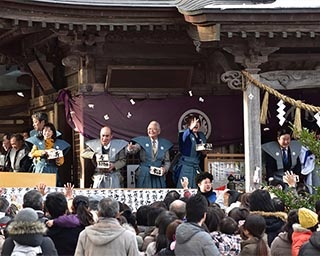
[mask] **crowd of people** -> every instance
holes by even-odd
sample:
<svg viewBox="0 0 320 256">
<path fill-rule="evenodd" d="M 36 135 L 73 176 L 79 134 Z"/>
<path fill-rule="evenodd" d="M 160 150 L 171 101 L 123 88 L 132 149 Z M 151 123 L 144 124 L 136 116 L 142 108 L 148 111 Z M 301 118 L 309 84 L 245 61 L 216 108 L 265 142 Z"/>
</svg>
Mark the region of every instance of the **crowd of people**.
<svg viewBox="0 0 320 256">
<path fill-rule="evenodd" d="M 175 190 L 169 191 L 163 200 L 139 207 L 135 212 L 127 205 L 112 198 L 100 198 L 74 194 L 72 184 L 65 185 L 65 193 L 54 192 L 47 194 L 43 185 L 37 189 L 28 191 L 24 196 L 22 205 L 0 198 L 1 255 L 22 255 L 27 252 L 31 255 L 164 255 L 240 255 L 245 256 L 258 255 L 262 256 L 293 255 L 319 255 L 320 249 L 318 222 L 320 211 L 320 201 L 312 209 L 302 208 L 287 211 L 285 203 L 266 188 L 261 188 L 245 193 L 231 188 L 218 194 L 212 188 L 213 178 L 212 173 L 204 172 L 201 168 L 201 156 L 207 153 L 207 148 L 198 146 L 206 144 L 206 137 L 200 130 L 201 124 L 199 118 L 191 115 L 186 120 L 186 126 L 179 134 L 179 157 L 172 167 L 169 152 L 173 144 L 160 136 L 161 131 L 160 124 L 156 121 L 151 121 L 147 127 L 147 136 L 138 136 L 128 141 L 113 138 L 112 128 L 106 125 L 100 129 L 100 138 L 86 141 L 86 147 L 80 156 L 91 161 L 95 167 L 93 188 L 119 188 L 124 186 L 120 170 L 126 166 L 128 154 L 136 154 L 140 160 L 140 166 L 136 174 L 136 188 L 166 188 L 166 175 L 171 168 L 177 188 L 183 188 L 182 194 Z M 2 147 L 6 151 L 2 171 L 45 173 L 58 173 L 58 167 L 64 163 L 64 156 L 70 150 L 70 145 L 60 137 L 61 133 L 50 123 L 45 112 L 32 115 L 34 130 L 27 134 L 4 134 Z M 265 177 L 268 184 L 276 189 L 296 191 L 298 183 L 306 186 L 306 193 L 313 192 L 309 189 L 317 181 L 311 176 L 317 165 L 310 165 L 314 159 L 307 148 L 303 148 L 299 142 L 291 141 L 291 135 L 288 130 L 280 129 L 277 135 L 277 140 L 262 145 L 266 173 Z M 61 181 L 57 175 L 57 186 L 61 186 Z M 197 189 L 195 195 L 190 188 Z"/>
<path fill-rule="evenodd" d="M 46 193 L 46 186 L 42 184 L 35 189 L 29 190 L 23 197 L 23 202 L 20 206 L 15 200 L 10 202 L 4 197 L 0 197 L 0 222 L 1 226 L 0 243 L 1 255 L 58 255 L 130 255 L 151 256 L 178 255 L 185 256 L 192 255 L 267 256 L 290 255 L 298 256 L 307 255 L 320 255 L 320 247 L 318 226 L 320 209 L 320 201 L 311 209 L 302 208 L 292 209 L 288 212 L 284 203 L 265 187 L 246 193 L 228 189 L 218 194 L 211 188 L 212 175 L 208 173 L 196 174 L 197 192 L 188 188 L 190 182 L 186 176 L 181 179 L 182 193 L 177 190 L 170 190 L 161 201 L 155 201 L 148 205 L 142 205 L 135 212 L 127 205 L 112 198 L 95 196 L 76 195 L 70 182 L 65 185 L 65 192 L 54 192 Z M 296 184 L 295 174 L 288 171 L 285 175 L 289 190 L 295 190 Z"/>
</svg>

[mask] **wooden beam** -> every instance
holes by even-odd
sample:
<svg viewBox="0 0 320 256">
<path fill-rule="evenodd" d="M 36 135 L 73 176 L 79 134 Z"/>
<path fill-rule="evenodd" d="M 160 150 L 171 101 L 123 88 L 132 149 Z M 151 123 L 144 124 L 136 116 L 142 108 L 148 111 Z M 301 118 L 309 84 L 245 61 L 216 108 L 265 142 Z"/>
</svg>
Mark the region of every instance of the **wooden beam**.
<svg viewBox="0 0 320 256">
<path fill-rule="evenodd" d="M 48 75 L 45 70 L 41 64 L 38 60 L 34 60 L 34 61 L 28 63 L 28 67 L 29 67 L 33 75 L 36 79 L 44 92 L 47 93 L 51 93 L 55 91 L 55 89 Z"/>
</svg>

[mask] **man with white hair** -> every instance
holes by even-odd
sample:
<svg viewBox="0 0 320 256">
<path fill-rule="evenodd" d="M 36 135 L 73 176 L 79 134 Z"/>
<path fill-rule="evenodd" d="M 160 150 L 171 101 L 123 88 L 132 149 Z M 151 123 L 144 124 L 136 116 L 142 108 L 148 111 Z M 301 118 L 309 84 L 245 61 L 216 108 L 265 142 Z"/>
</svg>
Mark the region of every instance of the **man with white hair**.
<svg viewBox="0 0 320 256">
<path fill-rule="evenodd" d="M 75 253 L 75 256 L 90 255 L 106 255 L 121 256 L 125 255 L 132 256 L 136 256 L 140 255 L 139 252 L 136 239 L 136 234 L 129 230 L 122 227 L 116 218 L 119 214 L 119 205 L 117 201 L 112 198 L 103 198 L 98 205 L 98 211 L 99 221 L 93 225 L 87 227 L 80 233 Z"/>
<path fill-rule="evenodd" d="M 166 188 L 165 176 L 170 166 L 170 158 L 169 151 L 173 145 L 170 141 L 159 137 L 161 131 L 160 124 L 156 121 L 151 121 L 147 128 L 147 132 L 148 136 L 144 136 L 136 137 L 132 139 L 127 148 L 128 154 L 134 154 L 139 152 L 140 161 L 140 167 L 137 173 L 137 183 L 136 187 L 141 188 Z"/>
</svg>

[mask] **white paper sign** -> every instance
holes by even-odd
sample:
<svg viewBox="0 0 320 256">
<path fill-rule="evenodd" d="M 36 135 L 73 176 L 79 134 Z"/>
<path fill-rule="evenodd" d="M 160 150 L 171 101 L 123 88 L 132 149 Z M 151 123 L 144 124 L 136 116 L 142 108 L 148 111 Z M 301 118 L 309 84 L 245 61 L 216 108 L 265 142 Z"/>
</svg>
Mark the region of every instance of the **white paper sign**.
<svg viewBox="0 0 320 256">
<path fill-rule="evenodd" d="M 63 152 L 62 150 L 50 149 L 51 150 L 46 150 L 46 151 L 48 155 L 48 159 L 55 159 L 63 157 Z"/>
<path fill-rule="evenodd" d="M 162 176 L 163 174 L 162 169 L 159 167 L 150 166 L 150 174 L 158 176 Z"/>
<path fill-rule="evenodd" d="M 208 150 L 206 151 L 212 150 L 212 144 L 210 143 L 204 143 L 200 144 L 197 144 L 196 147 L 196 151 L 203 151 Z"/>
<path fill-rule="evenodd" d="M 108 154 L 96 154 L 97 168 L 104 168 L 106 169 L 110 168 L 110 164 Z"/>
</svg>

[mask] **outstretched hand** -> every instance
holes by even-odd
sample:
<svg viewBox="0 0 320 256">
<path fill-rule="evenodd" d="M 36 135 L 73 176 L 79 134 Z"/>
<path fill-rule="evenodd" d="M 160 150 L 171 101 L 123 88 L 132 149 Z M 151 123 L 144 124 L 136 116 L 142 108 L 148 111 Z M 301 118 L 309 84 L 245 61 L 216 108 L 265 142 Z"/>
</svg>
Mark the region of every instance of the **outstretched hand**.
<svg viewBox="0 0 320 256">
<path fill-rule="evenodd" d="M 191 131 L 192 130 L 196 127 L 196 126 L 199 121 L 199 119 L 195 118 L 193 118 L 191 122 L 189 127 Z"/>
<path fill-rule="evenodd" d="M 187 177 L 182 177 L 181 182 L 181 186 L 182 184 L 183 189 L 188 189 L 189 182 Z"/>
<path fill-rule="evenodd" d="M 283 182 L 287 183 L 289 186 L 290 187 L 295 187 L 297 182 L 297 175 L 295 174 L 291 171 L 286 171 L 283 177 Z"/>
<path fill-rule="evenodd" d="M 46 195 L 47 191 L 46 190 L 46 184 L 42 183 L 40 183 L 40 184 L 36 186 L 36 188 L 42 195 L 42 196 Z"/>
<path fill-rule="evenodd" d="M 64 185 L 65 193 L 65 197 L 68 199 L 72 199 L 73 197 L 73 193 L 74 185 L 71 184 L 73 183 L 67 183 L 65 184 Z"/>
</svg>

